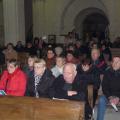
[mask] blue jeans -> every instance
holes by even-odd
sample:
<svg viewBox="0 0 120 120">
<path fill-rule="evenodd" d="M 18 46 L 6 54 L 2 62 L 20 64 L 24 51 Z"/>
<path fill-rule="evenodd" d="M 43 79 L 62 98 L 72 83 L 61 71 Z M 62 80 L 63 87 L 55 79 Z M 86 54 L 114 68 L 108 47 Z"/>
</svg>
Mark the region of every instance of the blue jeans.
<svg viewBox="0 0 120 120">
<path fill-rule="evenodd" d="M 108 102 L 107 98 L 105 96 L 101 96 L 99 99 L 98 106 L 97 116 L 97 120 L 104 120 L 105 113 L 106 109 L 106 106 Z"/>
</svg>

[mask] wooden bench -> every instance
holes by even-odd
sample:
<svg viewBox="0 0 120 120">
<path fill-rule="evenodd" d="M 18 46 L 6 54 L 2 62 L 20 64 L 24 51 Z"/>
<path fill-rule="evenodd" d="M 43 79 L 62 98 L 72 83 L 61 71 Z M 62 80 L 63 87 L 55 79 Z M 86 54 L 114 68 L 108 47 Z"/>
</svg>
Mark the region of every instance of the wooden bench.
<svg viewBox="0 0 120 120">
<path fill-rule="evenodd" d="M 25 52 L 20 52 L 22 53 L 18 53 L 18 61 L 20 62 L 20 66 L 22 69 L 24 65 L 27 64 L 27 61 L 29 54 Z"/>
<path fill-rule="evenodd" d="M 4 96 L 6 97 L 0 97 L 0 119 L 3 120 L 84 120 L 84 102 L 80 102 L 65 100 L 54 100 L 42 98 L 36 99 L 37 98 L 23 97 L 8 97 Z"/>
<path fill-rule="evenodd" d="M 111 49 L 112 56 L 119 56 L 120 58 L 120 48 L 111 48 L 110 51 Z"/>
</svg>

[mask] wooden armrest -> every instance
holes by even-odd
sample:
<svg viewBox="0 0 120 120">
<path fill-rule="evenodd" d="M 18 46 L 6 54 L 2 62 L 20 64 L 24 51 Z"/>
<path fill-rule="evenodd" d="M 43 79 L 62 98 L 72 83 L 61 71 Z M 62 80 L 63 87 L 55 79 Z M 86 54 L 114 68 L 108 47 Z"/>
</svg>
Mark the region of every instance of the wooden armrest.
<svg viewBox="0 0 120 120">
<path fill-rule="evenodd" d="M 93 85 L 88 85 L 88 101 L 91 107 L 92 109 L 93 107 Z"/>
</svg>

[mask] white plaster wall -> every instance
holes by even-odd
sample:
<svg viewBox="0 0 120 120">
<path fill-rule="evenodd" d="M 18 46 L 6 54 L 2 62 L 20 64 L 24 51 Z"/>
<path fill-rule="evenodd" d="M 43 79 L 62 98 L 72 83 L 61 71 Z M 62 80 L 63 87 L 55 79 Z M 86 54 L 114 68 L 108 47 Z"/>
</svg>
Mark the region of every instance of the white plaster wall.
<svg viewBox="0 0 120 120">
<path fill-rule="evenodd" d="M 5 40 L 5 45 L 10 42 L 12 42 L 15 46 L 17 42 L 17 41 L 21 40 L 24 44 L 25 40 L 25 27 L 24 12 L 24 0 L 3 0 L 3 8 L 4 24 L 5 38 L 4 42 Z"/>
<path fill-rule="evenodd" d="M 33 26 L 34 36 L 38 36 L 39 37 L 45 35 L 54 34 L 58 35 L 61 34 L 65 34 L 69 31 L 73 29 L 75 26 L 75 24 L 74 24 L 76 16 L 83 10 L 89 8 L 97 8 L 103 11 L 108 18 L 110 22 L 110 35 L 112 40 L 114 40 L 115 37 L 119 35 L 120 31 L 120 22 L 119 24 L 120 18 L 120 0 L 83 0 L 85 1 L 81 0 L 33 0 Z M 59 35 L 58 38 L 58 42 L 60 42 Z"/>
<path fill-rule="evenodd" d="M 2 0 L 0 0 L 0 46 L 3 46 L 4 42 L 4 25 L 2 24 L 4 24 L 3 20 L 4 22 L 3 15 L 3 5 Z"/>
</svg>

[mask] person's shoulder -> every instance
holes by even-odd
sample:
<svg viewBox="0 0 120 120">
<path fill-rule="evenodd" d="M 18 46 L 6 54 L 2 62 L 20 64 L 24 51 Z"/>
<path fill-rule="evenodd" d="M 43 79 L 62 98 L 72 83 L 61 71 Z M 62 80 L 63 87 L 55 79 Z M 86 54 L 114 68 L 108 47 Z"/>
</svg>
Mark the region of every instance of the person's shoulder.
<svg viewBox="0 0 120 120">
<path fill-rule="evenodd" d="M 110 65 L 109 68 L 108 66 L 104 73 L 105 77 L 107 75 L 108 76 L 112 76 L 110 75 L 114 74 L 114 71 Z"/>
<path fill-rule="evenodd" d="M 51 68 L 51 70 L 52 72 L 57 70 L 57 67 L 55 66 Z"/>
<path fill-rule="evenodd" d="M 2 75 L 6 75 L 9 74 L 7 70 L 4 70 L 2 73 Z"/>
<path fill-rule="evenodd" d="M 52 74 L 51 70 L 47 69 L 46 68 L 44 74 L 47 74 L 49 76 L 53 75 Z"/>
</svg>

